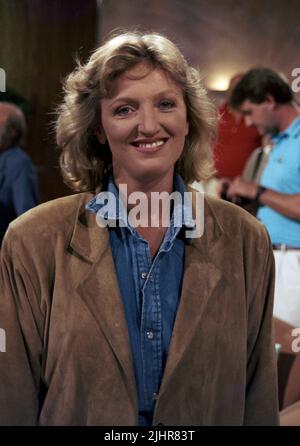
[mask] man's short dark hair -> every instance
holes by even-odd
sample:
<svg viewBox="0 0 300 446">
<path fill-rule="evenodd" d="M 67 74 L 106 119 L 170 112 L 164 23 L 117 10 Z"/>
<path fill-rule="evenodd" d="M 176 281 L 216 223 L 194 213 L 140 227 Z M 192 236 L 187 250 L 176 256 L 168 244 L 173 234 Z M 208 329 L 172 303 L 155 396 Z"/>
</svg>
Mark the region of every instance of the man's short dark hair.
<svg viewBox="0 0 300 446">
<path fill-rule="evenodd" d="M 236 85 L 233 90 L 229 101 L 232 108 L 236 109 L 240 107 L 244 101 L 248 100 L 255 104 L 259 104 L 265 101 L 268 95 L 272 96 L 277 104 L 285 104 L 290 103 L 293 99 L 293 94 L 291 88 L 281 75 L 269 68 L 254 68 L 247 72 L 243 77 Z"/>
</svg>

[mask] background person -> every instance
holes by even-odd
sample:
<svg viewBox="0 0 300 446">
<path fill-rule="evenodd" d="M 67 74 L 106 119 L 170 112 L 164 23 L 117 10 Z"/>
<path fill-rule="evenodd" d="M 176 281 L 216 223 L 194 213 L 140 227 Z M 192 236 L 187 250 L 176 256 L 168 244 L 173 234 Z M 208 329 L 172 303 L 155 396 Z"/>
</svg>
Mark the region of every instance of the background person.
<svg viewBox="0 0 300 446">
<path fill-rule="evenodd" d="M 5 102 L 0 102 L 0 246 L 4 235 L 10 222 L 26 211 L 37 205 L 38 201 L 37 180 L 35 169 L 30 158 L 20 147 L 24 138 L 26 130 L 25 118 L 20 108 L 13 104 Z"/>
<path fill-rule="evenodd" d="M 258 218 L 264 223 L 270 235 L 273 244 L 276 267 L 276 277 L 274 315 L 280 319 L 300 328 L 300 110 L 294 99 L 292 91 L 286 81 L 276 72 L 267 68 L 257 68 L 251 70 L 241 79 L 232 92 L 231 101 L 232 107 L 237 108 L 242 112 L 248 125 L 255 125 L 261 133 L 269 133 L 273 135 L 272 141 L 273 147 L 259 184 L 250 183 L 238 178 L 233 182 L 228 191 L 228 197 L 243 197 L 255 199 L 259 204 Z"/>
</svg>

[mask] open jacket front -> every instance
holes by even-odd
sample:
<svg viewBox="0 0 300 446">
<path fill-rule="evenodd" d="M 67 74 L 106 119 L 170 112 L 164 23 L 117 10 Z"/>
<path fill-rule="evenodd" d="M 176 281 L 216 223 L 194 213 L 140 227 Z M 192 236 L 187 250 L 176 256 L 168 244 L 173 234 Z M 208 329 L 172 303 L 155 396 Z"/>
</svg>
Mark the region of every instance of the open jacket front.
<svg viewBox="0 0 300 446">
<path fill-rule="evenodd" d="M 85 209 L 85 204 L 93 197 L 88 192 L 48 202 L 26 213 L 11 224 L 6 236 L 1 253 L 0 298 L 0 327 L 6 332 L 6 351 L 0 353 L 0 425 L 136 425 L 138 417 L 136 387 L 127 326 L 110 247 L 108 230 L 97 225 L 95 216 Z M 273 258 L 268 237 L 262 225 L 238 207 L 213 198 L 205 198 L 204 235 L 185 247 L 185 264 L 182 294 L 173 332 L 169 354 L 154 414 L 154 424 L 177 425 L 268 425 L 277 424 L 276 368 L 273 342 L 271 337 L 273 289 Z"/>
</svg>

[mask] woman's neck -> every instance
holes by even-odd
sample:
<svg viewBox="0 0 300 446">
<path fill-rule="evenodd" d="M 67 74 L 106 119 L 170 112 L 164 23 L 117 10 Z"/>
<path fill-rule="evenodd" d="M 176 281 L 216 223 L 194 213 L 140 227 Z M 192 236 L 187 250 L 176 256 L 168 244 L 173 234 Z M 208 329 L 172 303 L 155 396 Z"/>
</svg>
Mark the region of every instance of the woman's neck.
<svg viewBox="0 0 300 446">
<path fill-rule="evenodd" d="M 141 179 L 126 178 L 126 175 L 114 175 L 114 180 L 120 194 L 120 197 L 127 209 L 128 214 L 135 206 L 140 206 L 143 200 L 143 220 L 146 224 L 148 229 L 155 229 L 155 233 L 159 227 L 165 226 L 165 222 L 170 222 L 173 209 L 173 200 L 170 200 L 170 195 L 173 191 L 174 170 L 173 170 L 168 174 L 161 178 L 157 178 Z M 124 190 L 122 185 L 126 185 L 126 195 L 124 194 Z M 136 194 L 140 192 L 140 196 Z M 167 195 L 159 195 L 163 193 Z"/>
<path fill-rule="evenodd" d="M 127 196 L 135 192 L 141 192 L 147 196 L 148 204 L 151 200 L 151 193 L 154 192 L 159 193 L 166 192 L 170 195 L 173 191 L 173 181 L 174 171 L 163 177 L 158 178 L 140 179 L 130 178 L 125 175 L 114 175 L 114 181 L 119 191 L 121 183 L 127 185 Z M 135 205 L 129 204 L 128 203 L 128 211 Z"/>
</svg>

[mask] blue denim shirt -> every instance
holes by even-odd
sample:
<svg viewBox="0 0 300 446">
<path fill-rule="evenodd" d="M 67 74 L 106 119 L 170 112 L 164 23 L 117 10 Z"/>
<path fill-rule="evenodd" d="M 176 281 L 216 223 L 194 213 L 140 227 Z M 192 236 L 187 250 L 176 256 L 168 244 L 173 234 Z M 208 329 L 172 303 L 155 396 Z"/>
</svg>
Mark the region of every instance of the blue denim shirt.
<svg viewBox="0 0 300 446">
<path fill-rule="evenodd" d="M 0 246 L 3 237 L 10 222 L 23 213 L 38 204 L 38 192 L 36 171 L 29 157 L 23 150 L 18 147 L 13 147 L 0 153 Z"/>
<path fill-rule="evenodd" d="M 184 263 L 184 244 L 190 240 L 185 238 L 184 227 L 194 228 L 195 224 L 192 218 L 191 202 L 184 202 L 183 206 L 175 202 L 171 221 L 159 250 L 152 261 L 148 243 L 129 222 L 127 227 L 109 227 L 111 248 L 128 326 L 134 365 L 139 407 L 139 425 L 151 426 L 156 399 L 159 392 L 162 377 L 167 357 L 175 319 L 181 293 Z M 87 208 L 109 221 L 124 220 L 126 213 L 121 201 L 120 206 L 107 208 L 98 202 L 96 196 L 88 203 Z M 184 183 L 180 175 L 175 175 L 174 188 L 182 195 L 186 191 Z M 119 194 L 111 175 L 107 190 L 118 199 Z"/>
</svg>

